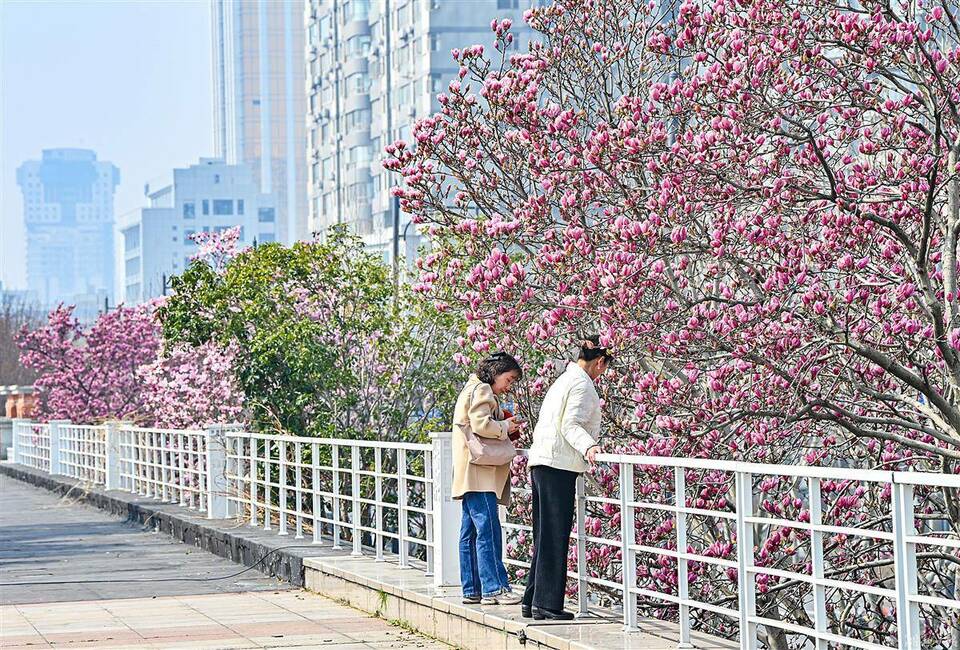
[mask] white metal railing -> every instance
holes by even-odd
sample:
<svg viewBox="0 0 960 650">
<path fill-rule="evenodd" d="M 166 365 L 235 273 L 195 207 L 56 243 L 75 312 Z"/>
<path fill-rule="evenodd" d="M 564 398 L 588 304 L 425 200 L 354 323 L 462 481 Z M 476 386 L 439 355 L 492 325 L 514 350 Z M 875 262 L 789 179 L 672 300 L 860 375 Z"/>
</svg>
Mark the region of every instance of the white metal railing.
<svg viewBox="0 0 960 650">
<path fill-rule="evenodd" d="M 208 461 L 210 432 L 203 430 L 186 430 L 151 428 L 124 425 L 119 428 L 119 466 L 120 487 L 141 495 L 207 512 L 210 508 Z"/>
<path fill-rule="evenodd" d="M 13 439 L 16 462 L 46 472 L 51 472 L 50 460 L 51 456 L 50 449 L 50 423 L 37 423 L 26 420 L 14 420 L 14 426 Z"/>
<path fill-rule="evenodd" d="M 921 635 L 960 612 L 957 573 L 931 571 L 936 561 L 960 566 L 957 524 L 927 517 L 923 499 L 959 500 L 960 475 L 751 464 L 697 459 L 601 454 L 594 478 L 578 479 L 572 578 L 581 614 L 596 604 L 624 604 L 623 621 L 627 630 L 638 629 L 640 606 L 672 606 L 682 643 L 689 643 L 692 626 L 705 615 L 725 617 L 740 634 L 743 649 L 757 649 L 761 635 L 777 631 L 803 638 L 817 650 L 838 646 L 876 650 L 922 648 Z M 459 504 L 451 498 L 452 454 L 450 433 L 435 433 L 430 444 L 311 438 L 250 433 L 230 426 L 188 431 L 119 425 L 81 426 L 57 421 L 41 424 L 20 420 L 14 422 L 14 461 L 50 473 L 65 475 L 196 509 L 209 517 L 243 517 L 250 525 L 373 556 L 395 555 L 402 566 L 419 566 L 433 573 L 436 585 L 458 585 Z M 860 632 L 837 612 L 858 599 L 872 606 L 886 630 L 886 641 Z M 788 622 L 769 612 L 769 590 L 788 590 L 809 619 L 804 623 Z M 528 520 L 504 522 L 505 548 L 532 533 Z M 773 562 L 767 550 L 775 536 L 790 537 L 791 562 Z M 877 571 L 866 577 L 841 551 L 855 560 L 861 552 Z M 858 499 L 870 501 L 876 520 L 858 519 Z M 529 489 L 519 485 L 513 488 L 520 504 L 529 499 Z M 522 558 L 507 558 L 511 567 L 529 568 Z M 602 567 L 589 564 L 593 553 L 605 559 Z"/>
<path fill-rule="evenodd" d="M 918 546 L 949 554 L 960 566 L 960 538 L 929 522 L 919 528 L 913 488 L 960 490 L 960 476 L 952 475 L 770 465 L 679 458 L 602 454 L 597 461 L 616 475 L 617 495 L 609 496 L 588 495 L 583 477 L 577 483 L 576 527 L 571 537 L 578 568 L 568 576 L 576 581 L 579 612 L 588 612 L 592 590 L 616 595 L 622 604 L 625 629 L 637 630 L 639 602 L 674 606 L 682 644 L 689 644 L 694 615 L 707 613 L 726 617 L 739 628 L 742 648 L 752 650 L 759 646 L 759 627 L 805 638 L 818 650 L 836 646 L 880 650 L 893 647 L 857 634 L 856 626 L 841 620 L 836 606 L 867 596 L 874 605 L 889 603 L 887 624 L 899 649 L 920 649 L 922 629 L 960 616 L 957 576 L 939 594 L 920 578 Z M 886 580 L 878 584 L 860 581 L 854 563 L 846 579 L 836 557 L 831 557 L 827 539 L 844 541 L 847 547 L 860 548 L 856 540 L 871 540 L 888 548 L 870 559 L 888 567 Z M 780 585 L 798 585 L 801 604 L 809 615 L 810 625 L 797 625 L 762 613 L 763 590 L 757 586 L 771 579 Z M 844 523 L 838 514 L 848 512 L 825 499 L 826 485 L 832 493 L 862 490 L 885 506 L 889 516 L 877 521 Z M 790 568 L 779 567 L 758 557 L 758 551 L 771 536 L 795 531 L 805 543 Z M 614 578 L 590 576 L 587 547 L 605 547 L 628 568 L 614 572 Z M 584 529 L 589 510 L 620 515 L 620 528 L 612 538 L 592 536 Z M 765 511 L 766 502 L 755 497 L 780 482 L 788 486 L 781 491 L 792 496 L 794 516 Z M 701 533 L 718 522 L 729 534 L 710 537 L 730 544 L 726 554 L 707 554 Z M 705 485 L 733 497 L 712 508 L 691 492 L 691 485 L 702 490 Z M 669 544 L 654 546 L 643 542 L 647 532 L 664 523 L 672 538 Z M 527 523 L 504 522 L 505 547 L 522 533 L 531 534 Z M 670 581 L 643 579 L 650 564 L 662 567 L 669 562 Z M 716 569 L 712 579 L 699 581 L 692 577 L 691 567 Z M 732 573 L 724 599 L 715 593 L 725 571 Z M 506 563 L 528 569 L 528 562 L 507 558 Z M 712 590 L 697 589 L 709 581 Z M 650 480 L 658 482 L 651 492 Z M 522 487 L 515 492 L 530 493 Z"/>
<path fill-rule="evenodd" d="M 107 426 L 58 424 L 59 465 L 61 474 L 84 481 L 100 484 L 106 483 L 107 450 Z"/>
<path fill-rule="evenodd" d="M 413 557 L 422 559 L 428 572 L 434 570 L 433 447 L 429 444 L 310 438 L 240 432 L 227 432 L 227 483 L 234 488 L 230 497 L 239 509 L 246 509 L 250 525 L 277 530 L 281 536 L 293 532 L 298 540 L 309 533 L 317 544 L 325 537 L 330 538 L 334 548 L 350 547 L 353 555 L 362 555 L 367 548 L 381 561 L 387 549 L 397 555 L 400 566 L 408 566 Z"/>
</svg>

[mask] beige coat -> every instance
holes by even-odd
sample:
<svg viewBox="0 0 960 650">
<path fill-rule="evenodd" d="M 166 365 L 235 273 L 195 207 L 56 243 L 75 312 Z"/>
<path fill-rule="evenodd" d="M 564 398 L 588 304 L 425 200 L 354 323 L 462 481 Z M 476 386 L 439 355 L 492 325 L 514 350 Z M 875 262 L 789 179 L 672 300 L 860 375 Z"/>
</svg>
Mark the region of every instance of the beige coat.
<svg viewBox="0 0 960 650">
<path fill-rule="evenodd" d="M 466 426 L 479 437 L 508 439 L 508 424 L 490 385 L 472 374 L 457 399 L 452 430 L 453 463 L 454 467 L 452 491 L 453 498 L 458 499 L 468 492 L 495 492 L 500 504 L 508 505 L 510 497 L 510 463 L 498 466 L 475 465 L 470 463 L 470 456 L 461 426 Z"/>
</svg>

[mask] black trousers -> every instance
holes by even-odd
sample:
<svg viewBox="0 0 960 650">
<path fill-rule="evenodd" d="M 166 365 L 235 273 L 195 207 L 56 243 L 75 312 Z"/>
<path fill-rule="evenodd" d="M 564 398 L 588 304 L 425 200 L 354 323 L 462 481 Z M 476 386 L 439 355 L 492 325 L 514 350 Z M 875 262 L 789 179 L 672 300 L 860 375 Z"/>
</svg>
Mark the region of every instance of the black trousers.
<svg viewBox="0 0 960 650">
<path fill-rule="evenodd" d="M 545 466 L 536 466 L 531 469 L 532 497 L 532 520 L 534 549 L 523 599 L 523 605 L 556 611 L 563 610 L 567 573 L 567 559 L 574 514 L 577 473 Z"/>
</svg>

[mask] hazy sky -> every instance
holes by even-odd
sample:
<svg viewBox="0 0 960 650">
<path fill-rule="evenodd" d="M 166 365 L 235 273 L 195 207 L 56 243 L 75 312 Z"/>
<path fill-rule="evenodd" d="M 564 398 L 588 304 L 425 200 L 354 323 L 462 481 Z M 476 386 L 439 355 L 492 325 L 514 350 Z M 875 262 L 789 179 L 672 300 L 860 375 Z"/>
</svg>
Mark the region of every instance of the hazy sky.
<svg viewBox="0 0 960 650">
<path fill-rule="evenodd" d="M 117 217 L 144 205 L 143 183 L 169 178 L 172 170 L 213 154 L 210 12 L 208 0 L 0 0 L 0 226 L 0 279 L 6 288 L 25 288 L 24 249 L 21 194 L 16 182 L 16 169 L 24 160 L 39 159 L 43 148 L 76 147 L 93 149 L 100 160 L 108 160 L 120 168 L 121 183 L 116 192 L 115 213 Z"/>
</svg>

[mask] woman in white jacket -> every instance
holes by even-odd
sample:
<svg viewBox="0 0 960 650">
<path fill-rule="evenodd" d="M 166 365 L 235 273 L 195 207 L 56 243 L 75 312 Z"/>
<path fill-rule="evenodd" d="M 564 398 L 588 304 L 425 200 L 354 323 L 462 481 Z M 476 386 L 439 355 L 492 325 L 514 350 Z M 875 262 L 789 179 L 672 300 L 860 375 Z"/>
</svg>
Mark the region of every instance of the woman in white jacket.
<svg viewBox="0 0 960 650">
<path fill-rule="evenodd" d="M 600 346 L 599 337 L 593 336 L 583 341 L 577 363 L 569 363 L 566 370 L 550 387 L 541 406 L 529 454 L 529 466 L 531 470 L 534 548 L 522 605 L 522 615 L 526 618 L 561 620 L 573 619 L 573 614 L 563 610 L 567 569 L 566 565 L 575 505 L 575 489 L 577 477 L 586 470 L 600 449 L 597 443 L 601 421 L 600 399 L 593 382 L 605 372 L 612 358 L 607 349 Z"/>
</svg>

